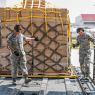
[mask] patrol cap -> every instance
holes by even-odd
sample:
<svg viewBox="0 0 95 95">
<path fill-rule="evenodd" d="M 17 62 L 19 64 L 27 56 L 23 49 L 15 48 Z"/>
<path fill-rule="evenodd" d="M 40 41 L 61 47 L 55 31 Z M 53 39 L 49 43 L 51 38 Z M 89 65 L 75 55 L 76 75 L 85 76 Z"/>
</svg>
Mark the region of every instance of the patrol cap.
<svg viewBox="0 0 95 95">
<path fill-rule="evenodd" d="M 18 31 L 22 29 L 21 28 L 20 24 L 16 24 L 14 27 L 14 29 L 16 32 L 20 32 Z"/>
<path fill-rule="evenodd" d="M 84 29 L 82 28 L 77 28 L 77 33 L 78 33 L 82 30 L 84 33 Z"/>
</svg>

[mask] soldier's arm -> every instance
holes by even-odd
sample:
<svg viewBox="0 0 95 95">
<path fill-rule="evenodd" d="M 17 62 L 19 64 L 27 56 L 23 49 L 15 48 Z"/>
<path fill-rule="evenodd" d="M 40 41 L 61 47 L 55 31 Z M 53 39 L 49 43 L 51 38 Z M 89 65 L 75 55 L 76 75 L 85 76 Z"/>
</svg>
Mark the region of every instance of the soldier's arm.
<svg viewBox="0 0 95 95">
<path fill-rule="evenodd" d="M 8 38 L 7 40 L 7 48 L 12 51 L 16 51 L 12 48 L 11 43 L 11 42 Z"/>
<path fill-rule="evenodd" d="M 14 48 L 11 47 L 13 46 L 12 43 L 11 39 L 12 41 L 11 36 L 12 38 L 13 34 L 9 34 L 7 38 L 7 48 L 13 52 L 15 51 Z"/>
<path fill-rule="evenodd" d="M 25 37 L 25 40 L 28 41 L 35 40 L 35 38 Z"/>
<path fill-rule="evenodd" d="M 75 47 L 78 47 L 79 45 L 79 38 L 77 36 L 77 42 L 75 43 Z"/>
<path fill-rule="evenodd" d="M 38 37 L 27 37 L 23 35 L 25 41 L 29 42 L 30 41 L 34 41 L 32 40 L 38 41 L 39 40 Z"/>
<path fill-rule="evenodd" d="M 94 37 L 90 37 L 88 34 L 88 39 L 94 44 L 95 44 L 95 40 Z"/>
<path fill-rule="evenodd" d="M 7 37 L 7 48 L 10 49 L 11 49 L 11 46 L 10 35 Z"/>
<path fill-rule="evenodd" d="M 24 40 L 28 42 L 34 40 L 36 39 L 33 37 L 27 37 L 23 35 Z"/>
</svg>

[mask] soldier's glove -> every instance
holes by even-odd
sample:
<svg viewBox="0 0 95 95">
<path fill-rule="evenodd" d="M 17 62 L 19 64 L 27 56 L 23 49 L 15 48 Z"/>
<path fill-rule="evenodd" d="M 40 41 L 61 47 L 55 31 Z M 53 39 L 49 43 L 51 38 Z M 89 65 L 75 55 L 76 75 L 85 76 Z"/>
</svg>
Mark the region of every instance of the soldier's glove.
<svg viewBox="0 0 95 95">
<path fill-rule="evenodd" d="M 39 38 L 37 37 L 35 37 L 35 41 L 39 41 Z"/>
<path fill-rule="evenodd" d="M 72 44 L 72 47 L 75 48 L 76 47 L 75 44 Z"/>
<path fill-rule="evenodd" d="M 14 51 L 14 53 L 16 56 L 20 56 L 19 52 L 18 51 Z"/>
</svg>

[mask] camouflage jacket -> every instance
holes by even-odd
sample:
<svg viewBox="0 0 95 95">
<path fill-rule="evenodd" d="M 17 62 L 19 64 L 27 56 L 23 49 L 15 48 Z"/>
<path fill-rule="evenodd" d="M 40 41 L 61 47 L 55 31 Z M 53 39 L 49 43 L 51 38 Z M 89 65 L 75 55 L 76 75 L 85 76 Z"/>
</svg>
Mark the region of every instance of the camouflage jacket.
<svg viewBox="0 0 95 95">
<path fill-rule="evenodd" d="M 83 50 L 89 50 L 90 48 L 90 41 L 94 43 L 95 43 L 95 42 L 94 38 L 93 38 L 86 34 L 82 35 L 84 36 L 77 36 L 77 44 L 76 42 L 75 46 L 80 46 L 80 48 L 78 49 Z"/>
<path fill-rule="evenodd" d="M 17 51 L 21 53 L 24 53 L 23 41 L 25 40 L 25 36 L 22 34 L 21 34 L 17 36 L 13 33 L 12 33 L 8 36 L 7 41 L 8 45 L 11 51 L 12 52 Z"/>
</svg>

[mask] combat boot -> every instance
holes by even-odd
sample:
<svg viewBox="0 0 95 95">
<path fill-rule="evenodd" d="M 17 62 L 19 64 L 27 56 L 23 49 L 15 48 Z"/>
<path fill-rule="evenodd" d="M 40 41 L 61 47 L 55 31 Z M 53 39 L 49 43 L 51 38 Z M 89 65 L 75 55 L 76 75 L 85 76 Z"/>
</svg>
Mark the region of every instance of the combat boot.
<svg viewBox="0 0 95 95">
<path fill-rule="evenodd" d="M 13 78 L 12 80 L 12 84 L 15 85 L 16 85 L 16 78 Z"/>
<path fill-rule="evenodd" d="M 27 78 L 25 80 L 25 84 L 29 84 L 27 83 L 31 82 L 31 79 Z"/>
<path fill-rule="evenodd" d="M 28 75 L 24 75 L 25 80 L 25 84 L 29 84 L 27 83 L 31 82 L 31 79 L 28 78 Z"/>
<path fill-rule="evenodd" d="M 84 69 L 83 65 L 84 64 L 80 65 L 81 72 L 84 76 Z"/>
</svg>

